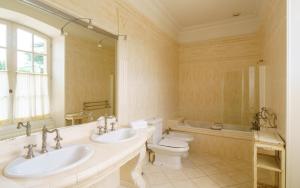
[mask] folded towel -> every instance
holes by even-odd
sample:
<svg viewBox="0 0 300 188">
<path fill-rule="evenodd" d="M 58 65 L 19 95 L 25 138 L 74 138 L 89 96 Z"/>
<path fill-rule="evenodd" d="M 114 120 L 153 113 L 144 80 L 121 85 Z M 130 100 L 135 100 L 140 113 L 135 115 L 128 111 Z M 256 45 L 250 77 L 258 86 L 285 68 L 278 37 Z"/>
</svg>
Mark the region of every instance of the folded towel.
<svg viewBox="0 0 300 188">
<path fill-rule="evenodd" d="M 138 120 L 130 122 L 130 126 L 134 129 L 136 129 L 147 128 L 148 126 L 148 125 L 147 121 L 143 120 Z"/>
</svg>

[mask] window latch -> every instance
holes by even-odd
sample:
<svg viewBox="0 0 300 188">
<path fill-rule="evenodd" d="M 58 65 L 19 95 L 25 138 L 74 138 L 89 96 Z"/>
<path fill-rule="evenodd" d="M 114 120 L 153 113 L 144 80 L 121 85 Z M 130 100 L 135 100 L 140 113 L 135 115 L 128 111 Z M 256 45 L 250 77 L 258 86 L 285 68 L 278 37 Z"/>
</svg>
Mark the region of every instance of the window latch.
<svg viewBox="0 0 300 188">
<path fill-rule="evenodd" d="M 12 94 L 13 92 L 13 90 L 11 89 L 9 89 L 9 94 Z"/>
</svg>

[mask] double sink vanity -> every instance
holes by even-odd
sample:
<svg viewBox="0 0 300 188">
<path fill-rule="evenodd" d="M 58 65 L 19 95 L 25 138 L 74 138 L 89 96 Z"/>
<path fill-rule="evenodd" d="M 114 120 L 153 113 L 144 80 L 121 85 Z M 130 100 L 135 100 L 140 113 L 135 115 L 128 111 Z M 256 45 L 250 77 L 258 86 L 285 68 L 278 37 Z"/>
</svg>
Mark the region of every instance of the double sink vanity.
<svg viewBox="0 0 300 188">
<path fill-rule="evenodd" d="M 111 33 L 101 28 L 100 20 L 88 15 L 82 17 L 76 13 L 69 14 L 65 9 L 58 9 L 45 1 L 27 0 L 0 0 L 0 32 L 1 44 L 0 65 L 1 81 L 0 93 L 5 93 L 0 102 L 0 165 L 1 170 L 0 179 L 0 188 L 12 188 L 89 187 L 110 188 L 119 187 L 124 168 L 126 180 L 141 187 L 145 187 L 141 174 L 141 165 L 146 152 L 145 143 L 147 139 L 153 132 L 152 128 L 147 128 L 136 131 L 130 128 L 120 126 L 115 130 L 116 123 L 109 127 L 100 125 L 100 116 L 107 126 L 108 119 L 102 116 L 106 114 L 117 114 L 120 118 L 124 112 L 116 110 L 119 105 L 117 100 L 120 93 L 116 93 L 119 80 L 116 69 L 117 61 L 117 48 L 118 40 L 127 40 L 126 34 Z M 16 127 L 16 122 L 27 120 L 31 122 L 19 122 Z M 132 165 L 132 169 L 127 169 L 128 164 Z M 127 174 L 131 177 L 129 181 Z"/>
<path fill-rule="evenodd" d="M 91 122 L 82 125 L 57 129 L 47 132 L 56 132 L 56 134 L 50 134 L 46 136 L 44 127 L 41 133 L 36 133 L 30 136 L 22 136 L 0 142 L 1 149 L 0 158 L 0 167 L 2 170 L 0 187 L 8 187 L 12 188 L 17 187 L 90 187 L 95 184 L 98 187 L 109 187 L 111 188 L 120 186 L 120 167 L 130 160 L 139 155 L 139 159 L 131 174 L 137 174 L 133 180 L 135 182 L 144 182 L 136 180 L 136 178 L 142 178 L 140 171 L 143 159 L 145 155 L 145 143 L 152 133 L 152 128 L 148 128 L 137 131 L 131 128 L 121 127 L 117 130 L 100 132 L 97 129 L 98 122 Z M 26 152 L 23 151 L 26 147 Z"/>
</svg>

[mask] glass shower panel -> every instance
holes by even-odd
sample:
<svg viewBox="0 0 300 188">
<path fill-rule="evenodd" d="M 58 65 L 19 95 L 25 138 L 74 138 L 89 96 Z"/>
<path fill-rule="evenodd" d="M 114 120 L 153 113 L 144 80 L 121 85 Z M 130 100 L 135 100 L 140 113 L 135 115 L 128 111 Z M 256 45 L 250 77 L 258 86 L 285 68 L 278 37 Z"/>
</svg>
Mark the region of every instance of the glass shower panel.
<svg viewBox="0 0 300 188">
<path fill-rule="evenodd" d="M 259 83 L 258 67 L 254 66 L 249 66 L 249 67 L 238 70 L 224 72 L 223 80 L 222 97 L 223 102 L 222 103 L 222 115 L 223 123 L 237 125 L 250 126 L 250 123 L 254 114 L 258 110 L 259 104 L 259 90 L 258 81 Z"/>
</svg>

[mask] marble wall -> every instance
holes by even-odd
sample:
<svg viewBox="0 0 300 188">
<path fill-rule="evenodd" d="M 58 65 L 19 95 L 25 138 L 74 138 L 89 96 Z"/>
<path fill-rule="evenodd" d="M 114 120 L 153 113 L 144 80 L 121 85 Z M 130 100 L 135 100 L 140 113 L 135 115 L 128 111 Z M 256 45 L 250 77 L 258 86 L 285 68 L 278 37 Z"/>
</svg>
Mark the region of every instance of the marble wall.
<svg viewBox="0 0 300 188">
<path fill-rule="evenodd" d="M 103 47 L 101 48 L 97 47 L 97 42 L 86 39 L 73 35 L 68 35 L 65 39 L 65 96 L 65 113 L 74 113 L 82 111 L 84 102 L 107 100 L 113 102 L 111 92 L 111 83 L 110 76 L 115 74 L 115 47 Z M 109 114 L 109 109 L 105 109 L 101 110 L 93 111 L 96 118 L 100 115 Z"/>
<path fill-rule="evenodd" d="M 63 1 L 57 0 L 44 0 L 46 3 L 63 10 L 78 17 L 88 17 L 92 18 L 94 24 L 106 30 L 116 34 L 119 32 L 128 36 L 126 41 L 121 37 L 118 44 L 118 63 L 117 68 L 118 74 L 117 109 L 120 123 L 125 124 L 131 120 L 154 116 L 160 116 L 167 119 L 175 114 L 177 106 L 178 58 L 178 45 L 174 40 L 164 33 L 144 16 L 131 7 L 124 1 L 118 0 L 114 1 L 108 0 L 90 0 L 89 2 L 78 0 L 67 0 Z"/>
<path fill-rule="evenodd" d="M 222 122 L 226 123 L 248 125 L 251 120 L 253 113 L 257 111 L 259 102 L 258 97 L 258 78 L 257 63 L 259 59 L 259 42 L 256 34 L 249 34 L 247 35 L 237 36 L 221 38 L 210 40 L 191 43 L 181 44 L 179 54 L 179 114 L 188 119 L 213 122 Z"/>
<path fill-rule="evenodd" d="M 286 122 L 286 55 L 286 0 L 264 0 L 262 9 L 267 11 L 262 11 L 263 23 L 261 29 L 259 32 L 260 36 L 261 46 L 262 46 L 261 55 L 264 62 L 263 62 L 266 66 L 266 106 L 273 110 L 277 114 L 278 118 L 278 129 L 281 136 L 285 138 Z"/>
</svg>

